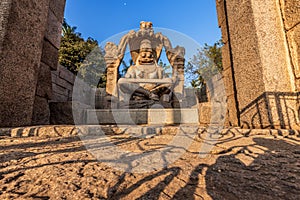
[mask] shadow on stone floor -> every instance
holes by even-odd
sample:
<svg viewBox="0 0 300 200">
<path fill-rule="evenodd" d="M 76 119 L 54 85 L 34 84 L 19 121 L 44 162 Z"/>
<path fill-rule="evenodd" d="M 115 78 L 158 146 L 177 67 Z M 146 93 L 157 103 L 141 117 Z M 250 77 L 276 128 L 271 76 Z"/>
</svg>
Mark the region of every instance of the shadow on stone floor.
<svg viewBox="0 0 300 200">
<path fill-rule="evenodd" d="M 226 149 L 214 153 L 218 157 L 214 165 L 209 165 L 201 161 L 201 159 L 191 162 L 188 160 L 180 164 L 175 164 L 165 169 L 142 175 L 138 175 L 124 172 L 117 172 L 118 177 L 117 182 L 105 189 L 108 199 L 116 199 L 125 198 L 129 195 L 137 194 L 138 199 L 203 199 L 208 195 L 213 199 L 296 199 L 300 194 L 300 147 L 298 138 L 294 137 L 287 137 L 281 140 L 269 137 L 255 137 L 251 138 L 250 133 L 243 136 L 235 133 L 229 130 L 221 136 L 216 145 L 220 145 L 231 142 L 237 145 L 232 145 Z M 23 165 L 8 169 L 2 168 L 0 175 L 0 180 L 3 179 L 6 184 L 16 181 L 26 174 L 26 170 L 33 170 L 48 167 L 50 171 L 53 166 L 61 165 L 61 168 L 71 165 L 76 166 L 79 162 L 84 164 L 81 166 L 94 165 L 98 165 L 99 161 L 90 157 L 76 160 L 72 158 L 61 161 L 52 160 L 48 163 L 43 163 L 34 165 L 26 166 L 26 159 L 33 156 L 53 154 L 86 153 L 85 146 L 80 143 L 80 138 L 76 137 L 69 137 L 65 138 L 53 138 L 43 141 L 28 141 L 21 144 L 13 144 L 0 147 L 0 151 L 4 153 L 0 157 L 1 164 L 13 160 L 19 160 Z M 137 145 L 143 140 L 123 137 L 118 140 L 114 140 L 116 145 L 127 145 L 131 142 L 137 142 Z M 250 137 L 251 143 L 239 143 L 239 139 L 245 137 Z M 171 197 L 166 192 L 170 187 L 175 188 Z M 183 185 L 179 187 L 174 187 L 177 183 L 179 179 Z M 191 169 L 187 170 L 183 164 L 190 165 L 192 164 Z M 205 188 L 204 194 L 198 191 L 200 187 Z M 15 157 L 10 156 L 9 150 L 14 151 Z M 67 145 L 62 148 L 55 149 L 59 145 Z M 39 152 L 34 152 L 33 149 L 43 149 Z M 187 178 L 183 178 L 181 174 L 185 174 Z M 159 148 L 163 143 L 156 144 Z M 116 173 L 111 170 L 107 173 Z M 244 159 L 252 161 L 247 163 Z M 95 194 L 89 194 L 91 198 Z M 86 178 L 79 174 L 82 179 Z M 73 141 L 76 145 L 72 146 Z M 190 155 L 194 152 L 188 152 Z M 35 194 L 38 196 L 44 194 Z M 10 179 L 7 175 L 11 175 Z"/>
<path fill-rule="evenodd" d="M 300 169 L 300 146 L 295 144 L 289 143 L 285 141 L 262 138 L 254 138 L 255 145 L 251 146 L 255 148 L 262 147 L 267 148 L 263 154 L 257 155 L 247 146 L 242 147 L 237 153 L 222 156 L 217 159 L 216 163 L 208 168 L 205 176 L 207 192 L 214 199 L 298 199 L 300 194 L 300 173 L 299 175 Z M 238 154 L 245 154 L 243 155 L 251 157 L 255 160 L 249 165 L 245 165 L 241 160 L 237 158 Z"/>
</svg>

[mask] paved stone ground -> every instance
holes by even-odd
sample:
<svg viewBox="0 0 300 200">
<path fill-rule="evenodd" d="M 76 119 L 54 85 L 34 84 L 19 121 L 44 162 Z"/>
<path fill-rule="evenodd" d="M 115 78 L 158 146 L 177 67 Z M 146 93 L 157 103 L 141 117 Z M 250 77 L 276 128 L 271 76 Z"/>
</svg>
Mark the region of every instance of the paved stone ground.
<svg viewBox="0 0 300 200">
<path fill-rule="evenodd" d="M 193 140 L 193 143 L 180 158 L 163 169 L 157 169 L 151 172 L 143 173 L 131 173 L 118 170 L 103 161 L 96 160 L 93 154 L 87 150 L 85 144 L 78 136 L 44 137 L 17 137 L 1 136 L 0 141 L 0 199 L 274 199 L 300 199 L 300 135 L 290 135 L 282 136 L 267 134 L 260 134 L 264 131 L 255 130 L 246 134 L 230 129 L 223 132 L 217 141 L 205 140 L 205 132 L 200 131 Z M 172 131 L 167 134 L 160 134 L 143 137 L 134 137 L 129 134 L 107 136 L 109 140 L 121 149 L 141 153 L 157 150 L 170 143 L 174 137 Z M 215 144 L 209 155 L 204 158 L 199 157 L 199 149 L 205 144 Z M 97 143 L 95 138 L 88 138 Z"/>
</svg>

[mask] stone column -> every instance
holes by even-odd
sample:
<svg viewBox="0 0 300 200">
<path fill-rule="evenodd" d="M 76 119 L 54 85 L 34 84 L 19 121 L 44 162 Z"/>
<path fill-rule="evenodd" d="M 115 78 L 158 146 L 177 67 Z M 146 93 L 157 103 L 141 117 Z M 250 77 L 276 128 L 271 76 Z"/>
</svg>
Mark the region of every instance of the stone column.
<svg viewBox="0 0 300 200">
<path fill-rule="evenodd" d="M 218 7 L 219 23 L 223 11 L 225 17 L 224 22 L 220 24 L 225 42 L 223 50 L 224 79 L 227 86 L 227 96 L 230 92 L 235 98 L 231 104 L 236 108 L 228 108 L 233 110 L 236 109 L 238 118 L 242 127 L 247 128 L 296 128 L 298 122 L 297 95 L 295 87 L 295 81 L 288 48 L 279 0 L 247 0 L 243 1 L 235 0 L 217 0 L 217 4 L 223 5 L 223 10 Z"/>
<path fill-rule="evenodd" d="M 107 72 L 106 89 L 106 93 L 107 95 L 117 97 L 117 91 L 116 91 L 118 75 L 118 69 L 122 60 L 124 56 L 124 53 L 120 53 L 119 47 L 115 44 L 111 42 L 108 42 L 105 47 L 105 57 L 104 55 L 106 66 Z"/>
<path fill-rule="evenodd" d="M 1 127 L 30 125 L 32 121 L 32 115 L 39 69 L 42 51 L 43 40 L 46 26 L 49 4 L 49 0 L 2 0 L 0 10 L 1 31 L 0 44 L 1 49 L 0 54 L 0 124 Z"/>
</svg>

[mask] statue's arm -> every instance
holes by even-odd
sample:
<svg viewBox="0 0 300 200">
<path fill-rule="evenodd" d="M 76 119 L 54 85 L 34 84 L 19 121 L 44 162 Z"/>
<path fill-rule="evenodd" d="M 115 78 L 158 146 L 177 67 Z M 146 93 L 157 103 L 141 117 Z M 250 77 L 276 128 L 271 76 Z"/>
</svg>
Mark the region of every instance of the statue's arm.
<svg viewBox="0 0 300 200">
<path fill-rule="evenodd" d="M 131 67 L 129 67 L 125 75 L 125 78 L 135 78 L 135 75 L 134 70 L 132 65 Z"/>
<path fill-rule="evenodd" d="M 158 67 L 158 79 L 162 79 L 166 76 L 164 76 L 164 72 L 162 67 Z"/>
</svg>

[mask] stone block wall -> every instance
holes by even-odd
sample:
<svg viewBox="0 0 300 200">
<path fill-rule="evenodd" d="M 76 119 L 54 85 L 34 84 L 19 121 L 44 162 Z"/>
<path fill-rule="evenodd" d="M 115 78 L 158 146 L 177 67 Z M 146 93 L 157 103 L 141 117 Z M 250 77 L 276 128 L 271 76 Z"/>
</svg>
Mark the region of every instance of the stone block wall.
<svg viewBox="0 0 300 200">
<path fill-rule="evenodd" d="M 57 98 L 56 88 L 52 85 L 51 78 L 51 71 L 57 70 L 58 62 L 58 52 L 60 45 L 61 33 L 62 29 L 62 25 L 64 14 L 65 0 L 50 0 L 48 6 L 47 21 L 44 34 L 41 59 L 39 72 L 38 73 L 38 77 L 37 88 L 34 103 L 33 111 L 32 124 L 37 125 L 50 123 L 50 111 L 48 102 L 53 98 Z M 67 97 L 66 101 L 69 99 Z"/>
<path fill-rule="evenodd" d="M 73 86 L 74 84 L 75 79 L 75 75 L 69 71 L 69 70 L 64 67 L 60 65 L 58 65 L 57 70 L 51 72 L 52 80 L 52 95 L 51 102 L 64 102 L 71 101 L 72 99 Z"/>
<path fill-rule="evenodd" d="M 57 70 L 51 72 L 52 80 L 52 97 L 49 102 L 50 112 L 50 124 L 73 124 L 75 123 L 80 124 L 85 124 L 85 109 L 91 108 L 95 108 L 95 104 L 101 102 L 96 102 L 96 89 L 91 87 L 81 79 L 78 78 L 66 68 L 58 64 Z"/>
<path fill-rule="evenodd" d="M 294 1 L 288 0 L 280 0 L 281 11 L 283 17 L 284 27 L 286 34 L 288 45 L 289 50 L 291 55 L 290 55 L 293 68 L 296 79 L 296 86 L 298 91 L 300 91 L 300 5 L 299 1 L 295 0 Z"/>
</svg>

